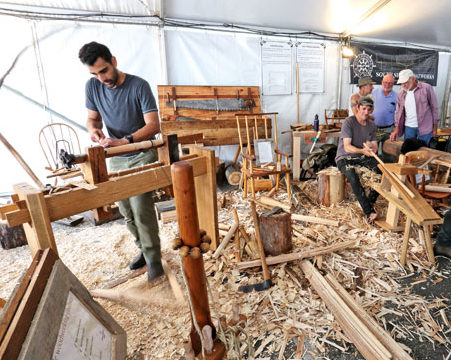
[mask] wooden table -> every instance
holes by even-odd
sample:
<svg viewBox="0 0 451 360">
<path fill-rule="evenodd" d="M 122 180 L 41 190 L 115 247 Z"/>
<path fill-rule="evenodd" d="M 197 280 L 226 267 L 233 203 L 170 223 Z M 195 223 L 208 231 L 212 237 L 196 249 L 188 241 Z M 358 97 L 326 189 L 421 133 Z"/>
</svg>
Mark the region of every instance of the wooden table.
<svg viewBox="0 0 451 360">
<path fill-rule="evenodd" d="M 318 133 L 307 129 L 307 131 L 292 131 L 292 144 L 293 162 L 292 166 L 293 172 L 293 180 L 298 181 L 300 178 L 300 171 L 301 149 L 301 139 L 303 139 L 304 143 L 308 143 L 313 144 L 314 140 Z M 320 137 L 317 142 L 317 144 L 321 144 L 326 143 L 327 138 L 333 137 L 335 138 L 339 138 L 342 132 L 335 130 L 325 130 L 325 132 L 321 132 Z"/>
</svg>

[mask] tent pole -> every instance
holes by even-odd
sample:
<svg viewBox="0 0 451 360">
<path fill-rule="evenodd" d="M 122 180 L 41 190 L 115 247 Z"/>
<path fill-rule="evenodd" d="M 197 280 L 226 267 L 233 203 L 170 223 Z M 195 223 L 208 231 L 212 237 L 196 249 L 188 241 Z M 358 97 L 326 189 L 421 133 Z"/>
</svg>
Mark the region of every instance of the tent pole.
<svg viewBox="0 0 451 360">
<path fill-rule="evenodd" d="M 343 44 L 339 43 L 338 50 L 338 55 L 339 59 L 338 64 L 338 71 L 337 90 L 337 97 L 336 99 L 337 109 L 341 109 L 341 100 L 342 80 L 343 65 L 342 50 L 342 45 Z"/>
</svg>

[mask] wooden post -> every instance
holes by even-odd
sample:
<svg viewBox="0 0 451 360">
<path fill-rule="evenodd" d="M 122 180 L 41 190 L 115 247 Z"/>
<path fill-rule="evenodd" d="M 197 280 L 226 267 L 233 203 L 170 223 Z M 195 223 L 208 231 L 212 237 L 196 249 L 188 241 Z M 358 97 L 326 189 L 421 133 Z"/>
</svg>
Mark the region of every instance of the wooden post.
<svg viewBox="0 0 451 360">
<path fill-rule="evenodd" d="M 171 172 L 172 176 L 179 231 L 183 244 L 191 248 L 200 246 L 200 234 L 198 213 L 196 203 L 196 194 L 194 182 L 193 167 L 186 162 L 175 162 L 171 167 Z M 197 356 L 202 350 L 201 341 L 194 325 L 195 320 L 201 330 L 208 324 L 213 330 L 213 338 L 216 338 L 216 330 L 211 320 L 203 258 L 202 256 L 195 258 L 191 256 L 185 256 L 183 260 L 184 269 L 188 284 L 190 298 L 196 320 L 192 319 L 192 326 L 190 334 L 192 348 Z M 215 358 L 220 359 L 224 353 L 225 349 L 222 343 L 216 341 L 215 346 L 219 352 L 221 345 L 223 351 L 220 356 Z"/>
<path fill-rule="evenodd" d="M 84 165 L 84 170 L 85 180 L 91 184 L 95 184 L 109 180 L 108 179 L 108 173 L 106 163 L 106 158 L 105 149 L 101 146 L 96 146 L 94 147 L 86 147 L 85 151 L 87 155 L 87 161 Z M 101 222 L 106 220 L 112 217 L 112 213 L 107 211 L 102 207 L 92 210 L 94 216 L 95 222 Z"/>
<path fill-rule="evenodd" d="M 194 146 L 190 148 L 190 153 L 194 153 L 201 157 L 205 157 L 206 161 L 206 173 L 196 177 L 194 181 L 196 190 L 196 195 L 197 209 L 199 216 L 199 224 L 200 228 L 205 230 L 212 240 L 211 245 L 212 250 L 215 250 L 219 243 L 218 219 L 216 179 L 216 169 L 215 154 L 214 150 Z"/>
<path fill-rule="evenodd" d="M 34 188 L 27 184 L 23 183 L 14 186 L 14 192 L 18 195 L 20 200 L 25 200 L 31 218 L 31 222 L 25 223 L 23 225 L 32 256 L 34 257 L 39 250 L 50 248 L 58 255 L 57 249 L 46 203 L 43 193 L 39 190 Z"/>
</svg>

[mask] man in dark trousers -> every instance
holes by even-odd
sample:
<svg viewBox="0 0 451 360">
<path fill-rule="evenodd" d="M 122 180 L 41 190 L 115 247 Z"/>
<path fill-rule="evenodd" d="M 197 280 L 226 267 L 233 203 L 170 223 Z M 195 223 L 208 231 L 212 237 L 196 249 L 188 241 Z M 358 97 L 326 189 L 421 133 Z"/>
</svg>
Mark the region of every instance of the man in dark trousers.
<svg viewBox="0 0 451 360">
<path fill-rule="evenodd" d="M 371 189 L 368 196 L 362 186 L 358 175 L 355 170 L 355 166 L 363 166 L 377 173 L 381 173 L 377 166 L 377 160 L 373 157 L 372 153 L 377 153 L 378 145 L 376 139 L 376 125 L 369 118 L 374 106 L 372 98 L 368 97 L 361 97 L 356 104 L 356 114 L 345 119 L 342 125 L 337 154 L 335 159 L 339 170 L 346 176 L 358 201 L 364 212 L 370 222 L 376 220 L 378 215 L 374 209 L 373 205 L 377 199 L 378 194 L 375 190 Z"/>
<path fill-rule="evenodd" d="M 88 119 L 86 125 L 92 140 L 104 147 L 112 147 L 152 139 L 160 130 L 157 106 L 148 82 L 136 76 L 125 73 L 117 69 L 117 61 L 106 46 L 95 42 L 83 45 L 79 52 L 79 58 L 93 76 L 86 84 L 86 106 L 88 110 Z M 118 202 L 120 212 L 124 217 L 129 231 L 134 235 L 136 244 L 139 248 L 140 252 L 130 265 L 131 270 L 137 269 L 147 264 L 148 281 L 151 282 L 163 274 L 161 259 L 160 240 L 158 232 L 158 225 L 151 191 Z M 112 171 L 117 171 L 145 165 L 156 161 L 158 157 L 155 148 L 138 153 L 110 158 L 109 166 Z M 104 123 L 109 135 L 107 137 L 102 130 Z"/>
</svg>

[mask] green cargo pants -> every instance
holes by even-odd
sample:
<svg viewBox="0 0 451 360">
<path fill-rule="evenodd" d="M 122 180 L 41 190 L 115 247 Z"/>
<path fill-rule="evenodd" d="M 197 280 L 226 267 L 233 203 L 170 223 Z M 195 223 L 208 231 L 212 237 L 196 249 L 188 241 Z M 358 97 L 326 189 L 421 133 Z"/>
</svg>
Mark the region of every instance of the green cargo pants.
<svg viewBox="0 0 451 360">
<path fill-rule="evenodd" d="M 161 256 L 159 232 L 158 224 L 152 196 L 152 192 L 147 192 L 118 202 L 119 211 L 124 217 L 128 230 L 132 233 L 135 238 L 135 243 L 142 252 L 147 262 L 161 261 Z M 128 157 L 123 157 L 117 156 L 110 159 L 109 164 L 110 171 L 117 171 L 124 170 L 152 163 L 158 159 L 157 152 L 154 148 Z"/>
</svg>

